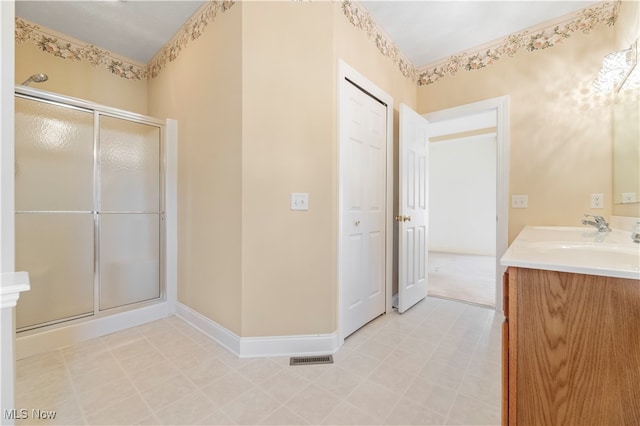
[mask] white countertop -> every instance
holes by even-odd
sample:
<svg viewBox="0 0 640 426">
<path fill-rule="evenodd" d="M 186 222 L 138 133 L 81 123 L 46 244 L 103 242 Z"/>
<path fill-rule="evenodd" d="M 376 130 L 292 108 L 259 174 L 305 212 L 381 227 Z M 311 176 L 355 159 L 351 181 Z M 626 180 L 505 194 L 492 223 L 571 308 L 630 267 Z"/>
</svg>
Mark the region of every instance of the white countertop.
<svg viewBox="0 0 640 426">
<path fill-rule="evenodd" d="M 634 279 L 640 280 L 640 244 L 634 243 L 630 237 L 630 232 L 615 229 L 607 233 L 601 233 L 587 227 L 526 226 L 520 233 L 505 253 L 501 260 L 502 266 L 510 266 L 594 275 L 607 276 Z"/>
</svg>

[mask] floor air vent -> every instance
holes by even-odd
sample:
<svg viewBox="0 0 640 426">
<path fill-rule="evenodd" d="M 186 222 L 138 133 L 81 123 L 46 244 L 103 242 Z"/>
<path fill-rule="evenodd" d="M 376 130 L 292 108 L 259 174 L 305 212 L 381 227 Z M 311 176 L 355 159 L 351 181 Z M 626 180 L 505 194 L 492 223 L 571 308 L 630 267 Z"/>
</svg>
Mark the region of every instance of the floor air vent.
<svg viewBox="0 0 640 426">
<path fill-rule="evenodd" d="M 323 356 L 314 356 L 292 357 L 290 359 L 290 365 L 294 366 L 295 365 L 302 365 L 325 364 L 333 364 L 333 359 L 332 355 L 325 355 Z"/>
</svg>

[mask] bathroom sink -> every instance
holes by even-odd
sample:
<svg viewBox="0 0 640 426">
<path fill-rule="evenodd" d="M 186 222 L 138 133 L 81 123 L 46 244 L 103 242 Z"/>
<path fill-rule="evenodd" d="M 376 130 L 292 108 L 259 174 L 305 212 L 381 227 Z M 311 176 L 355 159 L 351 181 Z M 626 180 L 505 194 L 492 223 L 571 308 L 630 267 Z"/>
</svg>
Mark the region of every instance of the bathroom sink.
<svg viewBox="0 0 640 426">
<path fill-rule="evenodd" d="M 513 266 L 597 275 L 636 279 L 640 279 L 640 245 L 632 242 L 629 233 L 615 229 L 607 233 L 601 233 L 585 228 L 573 227 L 529 226 L 524 228 L 502 258 L 501 263 L 506 266 Z"/>
</svg>

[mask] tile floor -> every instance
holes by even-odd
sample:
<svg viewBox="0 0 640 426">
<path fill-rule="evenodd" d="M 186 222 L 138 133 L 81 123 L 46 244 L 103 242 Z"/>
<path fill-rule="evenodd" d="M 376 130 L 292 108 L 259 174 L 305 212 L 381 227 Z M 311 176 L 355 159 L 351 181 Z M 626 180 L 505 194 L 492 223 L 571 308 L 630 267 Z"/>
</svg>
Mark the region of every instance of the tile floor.
<svg viewBox="0 0 640 426">
<path fill-rule="evenodd" d="M 502 316 L 489 309 L 429 297 L 404 314 L 393 313 L 380 317 L 349 337 L 330 365 L 289 366 L 289 358 L 239 359 L 177 317 L 172 317 L 17 362 L 17 407 L 26 409 L 31 418 L 32 409 L 57 411 L 54 420 L 21 419 L 17 424 L 130 424 L 221 425 L 225 424 L 300 425 L 309 424 L 370 425 L 498 425 L 500 421 L 500 353 Z"/>
</svg>

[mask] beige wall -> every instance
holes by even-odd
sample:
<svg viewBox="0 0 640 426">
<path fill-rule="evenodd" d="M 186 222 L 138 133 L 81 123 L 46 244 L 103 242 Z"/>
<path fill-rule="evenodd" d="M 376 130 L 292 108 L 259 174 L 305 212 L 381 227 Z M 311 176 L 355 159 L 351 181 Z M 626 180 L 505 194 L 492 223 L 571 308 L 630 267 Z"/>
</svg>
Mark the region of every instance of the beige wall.
<svg viewBox="0 0 640 426">
<path fill-rule="evenodd" d="M 328 333 L 335 331 L 334 242 L 332 223 L 334 204 L 333 180 L 334 110 L 331 18 L 331 4 L 326 2 L 314 3 L 286 2 L 248 2 L 243 4 L 243 123 L 242 251 L 243 255 L 242 336 L 294 335 Z M 290 192 L 305 192 L 309 194 L 309 211 L 290 211 Z"/>
<path fill-rule="evenodd" d="M 36 45 L 29 43 L 15 45 L 15 74 L 16 84 L 20 84 L 30 76 L 37 73 L 45 73 L 50 78 L 44 83 L 31 83 L 31 87 L 86 100 L 111 107 L 142 114 L 147 115 L 147 80 L 132 80 L 119 77 L 103 67 L 95 67 L 86 61 L 74 61 L 60 58 L 43 51 Z"/>
<path fill-rule="evenodd" d="M 456 76 L 449 76 L 433 84 L 419 88 L 419 113 L 425 113 L 504 95 L 510 95 L 510 194 L 525 194 L 529 196 L 528 209 L 509 209 L 509 240 L 512 241 L 524 225 L 554 225 L 579 226 L 583 213 L 589 213 L 610 216 L 612 209 L 612 151 L 610 98 L 593 93 L 592 83 L 598 72 L 604 56 L 612 50 L 614 32 L 613 28 L 600 26 L 588 35 L 576 34 L 554 47 L 536 52 L 520 52 L 512 58 L 503 58 L 486 68 L 475 71 L 460 71 Z M 590 197 L 591 193 L 604 193 L 605 209 L 590 209 Z"/>
<path fill-rule="evenodd" d="M 337 114 L 337 62 L 342 59 L 393 96 L 397 103 L 404 102 L 415 108 L 417 93 L 416 86 L 402 75 L 394 63 L 380 54 L 372 40 L 349 23 L 342 13 L 341 5 L 327 2 L 311 3 L 287 2 L 249 2 L 243 4 L 243 256 L 242 336 L 256 336 L 331 333 L 337 329 L 337 225 L 338 221 Z M 310 209 L 306 212 L 290 211 L 290 192 L 308 192 Z"/>
<path fill-rule="evenodd" d="M 153 116 L 176 119 L 178 123 L 178 300 L 237 334 L 241 333 L 241 294 L 242 272 L 241 268 L 242 214 L 242 54 L 242 4 L 238 3 L 231 9 L 218 17 L 197 40 L 190 42 L 177 59 L 166 66 L 157 77 L 149 80 L 149 114 Z"/>
</svg>

